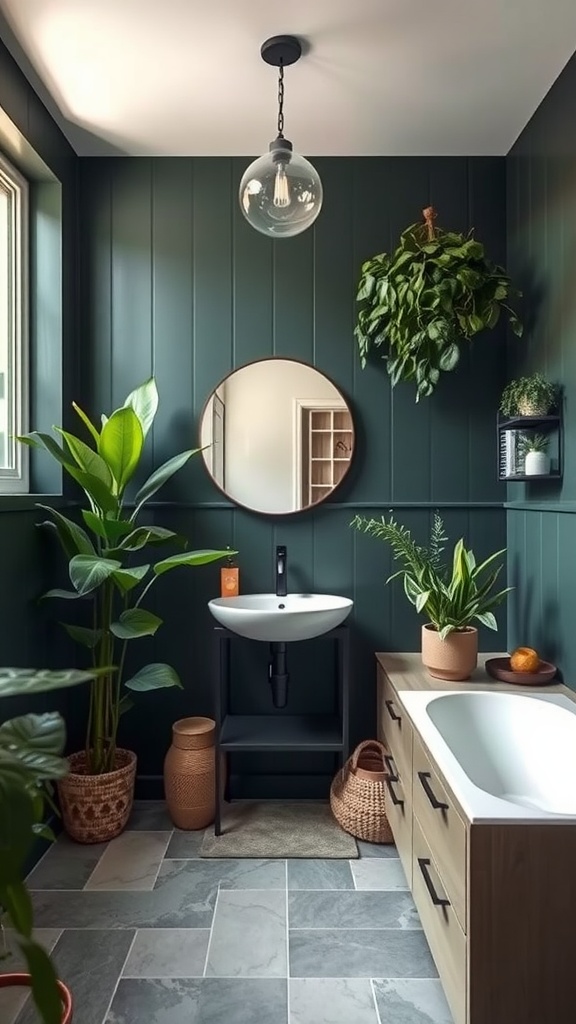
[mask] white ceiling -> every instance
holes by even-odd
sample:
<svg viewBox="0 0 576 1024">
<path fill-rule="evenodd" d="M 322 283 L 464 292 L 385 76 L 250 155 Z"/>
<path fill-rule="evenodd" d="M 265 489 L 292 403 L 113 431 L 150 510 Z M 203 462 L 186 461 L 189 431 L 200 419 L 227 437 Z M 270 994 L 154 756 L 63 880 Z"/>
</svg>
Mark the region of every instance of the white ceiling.
<svg viewBox="0 0 576 1024">
<path fill-rule="evenodd" d="M 576 0 L 297 0 L 39 0 L 0 0 L 6 42 L 29 75 L 36 72 L 56 103 L 61 126 L 79 153 L 90 156 L 113 150 L 134 155 L 252 155 L 265 151 L 276 130 L 276 71 L 260 59 L 260 44 L 270 36 L 288 32 L 308 41 L 309 53 L 286 71 L 286 136 L 306 155 L 473 155 L 506 153 L 576 48 Z"/>
</svg>

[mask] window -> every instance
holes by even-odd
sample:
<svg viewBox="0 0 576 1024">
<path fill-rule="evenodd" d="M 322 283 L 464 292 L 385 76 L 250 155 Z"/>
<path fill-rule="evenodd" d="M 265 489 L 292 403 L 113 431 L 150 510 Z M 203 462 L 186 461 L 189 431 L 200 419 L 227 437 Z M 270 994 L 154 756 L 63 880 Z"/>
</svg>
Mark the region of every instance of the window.
<svg viewBox="0 0 576 1024">
<path fill-rule="evenodd" d="M 28 430 L 28 276 L 28 183 L 12 165 L 0 156 L 0 493 L 20 493 L 28 491 L 28 467 L 27 448 L 16 442 L 15 436 Z"/>
</svg>

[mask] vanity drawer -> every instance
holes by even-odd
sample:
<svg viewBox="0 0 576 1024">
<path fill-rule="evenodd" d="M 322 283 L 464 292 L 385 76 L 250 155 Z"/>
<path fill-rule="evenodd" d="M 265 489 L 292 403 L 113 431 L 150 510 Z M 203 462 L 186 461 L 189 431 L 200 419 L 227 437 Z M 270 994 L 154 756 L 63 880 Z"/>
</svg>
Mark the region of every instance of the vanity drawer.
<svg viewBox="0 0 576 1024">
<path fill-rule="evenodd" d="M 412 770 L 412 728 L 406 713 L 400 704 L 395 691 L 384 672 L 379 669 L 379 684 L 378 688 L 379 704 L 378 729 L 379 737 L 389 748 L 397 764 L 400 773 L 408 786 Z"/>
<path fill-rule="evenodd" d="M 397 765 L 392 761 L 390 766 L 396 769 L 397 775 L 387 784 L 386 803 L 386 813 L 392 830 L 397 851 L 409 884 L 411 886 L 412 874 L 412 835 L 413 819 L 411 797 L 411 780 L 410 776 L 405 780 L 401 775 Z"/>
<path fill-rule="evenodd" d="M 418 818 L 442 877 L 443 883 L 462 928 L 466 931 L 466 826 L 451 803 L 451 799 L 433 767 L 418 737 L 414 735 L 413 750 L 413 776 L 412 797 L 414 813 Z"/>
<path fill-rule="evenodd" d="M 413 839 L 412 895 L 451 1010 L 456 1024 L 466 1024 L 466 1010 L 467 996 L 466 967 L 467 951 L 466 937 L 459 923 L 440 876 L 431 850 L 424 836 L 418 820 L 414 815 Z"/>
</svg>

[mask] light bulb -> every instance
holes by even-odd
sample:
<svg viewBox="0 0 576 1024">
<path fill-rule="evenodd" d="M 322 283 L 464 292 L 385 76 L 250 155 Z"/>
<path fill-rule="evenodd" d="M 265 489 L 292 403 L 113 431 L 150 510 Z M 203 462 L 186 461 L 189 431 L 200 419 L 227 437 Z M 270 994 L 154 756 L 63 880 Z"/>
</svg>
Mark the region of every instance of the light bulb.
<svg viewBox="0 0 576 1024">
<path fill-rule="evenodd" d="M 322 185 L 318 173 L 311 163 L 302 156 L 292 151 L 292 144 L 279 136 L 270 146 L 270 151 L 256 160 L 246 169 L 240 183 L 239 194 L 240 206 L 245 217 L 252 227 L 264 234 L 273 237 L 289 237 L 301 233 L 313 224 L 321 210 L 323 195 Z"/>
</svg>

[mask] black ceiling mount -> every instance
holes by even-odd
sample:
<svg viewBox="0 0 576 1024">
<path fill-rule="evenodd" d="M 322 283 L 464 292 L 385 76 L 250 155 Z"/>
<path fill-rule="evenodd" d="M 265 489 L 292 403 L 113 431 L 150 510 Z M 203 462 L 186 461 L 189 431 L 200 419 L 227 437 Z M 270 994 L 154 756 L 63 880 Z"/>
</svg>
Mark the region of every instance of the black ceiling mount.
<svg viewBox="0 0 576 1024">
<path fill-rule="evenodd" d="M 261 56 L 263 60 L 269 64 L 277 67 L 290 65 L 295 63 L 300 57 L 302 53 L 302 46 L 300 42 L 296 37 L 287 35 L 279 35 L 268 39 L 261 46 Z"/>
</svg>

